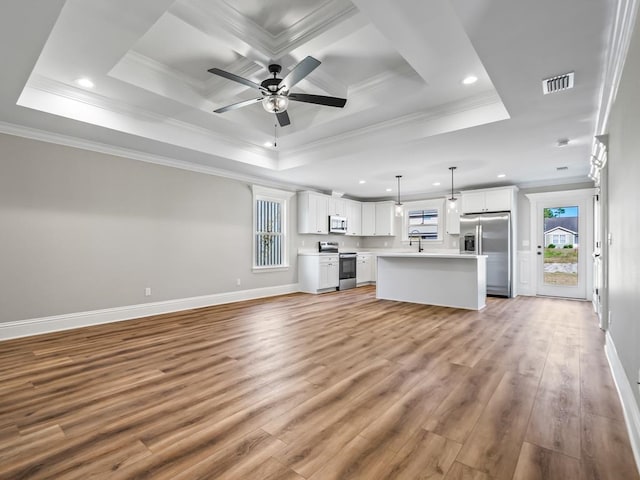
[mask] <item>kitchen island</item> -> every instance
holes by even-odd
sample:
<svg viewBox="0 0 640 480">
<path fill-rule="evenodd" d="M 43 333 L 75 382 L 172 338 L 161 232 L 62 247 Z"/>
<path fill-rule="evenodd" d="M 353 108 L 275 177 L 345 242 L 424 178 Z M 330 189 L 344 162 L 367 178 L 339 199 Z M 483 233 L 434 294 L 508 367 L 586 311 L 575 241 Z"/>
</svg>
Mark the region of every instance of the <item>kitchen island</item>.
<svg viewBox="0 0 640 480">
<path fill-rule="evenodd" d="M 377 258 L 377 275 L 376 298 L 476 310 L 482 309 L 486 304 L 486 255 L 419 253 L 378 253 Z"/>
</svg>

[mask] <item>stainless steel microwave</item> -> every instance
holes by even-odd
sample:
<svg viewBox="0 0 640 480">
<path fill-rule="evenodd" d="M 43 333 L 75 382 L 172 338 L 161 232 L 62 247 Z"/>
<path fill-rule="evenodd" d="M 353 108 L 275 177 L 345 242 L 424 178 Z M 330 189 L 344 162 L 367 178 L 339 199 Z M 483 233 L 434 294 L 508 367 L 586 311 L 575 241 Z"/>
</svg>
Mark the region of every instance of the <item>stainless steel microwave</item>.
<svg viewBox="0 0 640 480">
<path fill-rule="evenodd" d="M 329 216 L 329 233 L 347 234 L 347 218 L 339 216 Z"/>
</svg>

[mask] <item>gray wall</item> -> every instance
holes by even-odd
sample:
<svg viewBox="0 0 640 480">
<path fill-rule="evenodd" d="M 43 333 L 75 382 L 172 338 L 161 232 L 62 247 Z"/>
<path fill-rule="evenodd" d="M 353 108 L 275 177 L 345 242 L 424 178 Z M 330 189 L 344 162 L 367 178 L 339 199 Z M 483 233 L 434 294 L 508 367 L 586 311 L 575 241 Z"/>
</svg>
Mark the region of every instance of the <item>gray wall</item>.
<svg viewBox="0 0 640 480">
<path fill-rule="evenodd" d="M 249 184 L 227 179 L 6 135 L 0 135 L 0 322 L 204 295 L 296 283 L 296 201 L 291 201 L 291 268 L 285 272 L 252 273 L 252 193 Z M 152 297 L 144 297 L 144 287 L 152 287 Z M 236 285 L 236 278 L 241 278 L 241 286 Z"/>
<path fill-rule="evenodd" d="M 616 99 L 609 122 L 608 193 L 609 231 L 612 236 L 612 243 L 609 248 L 609 308 L 611 315 L 610 333 L 639 405 L 640 397 L 637 386 L 640 364 L 640 220 L 640 91 L 640 31 L 640 15 L 636 23 L 633 37 Z"/>
</svg>

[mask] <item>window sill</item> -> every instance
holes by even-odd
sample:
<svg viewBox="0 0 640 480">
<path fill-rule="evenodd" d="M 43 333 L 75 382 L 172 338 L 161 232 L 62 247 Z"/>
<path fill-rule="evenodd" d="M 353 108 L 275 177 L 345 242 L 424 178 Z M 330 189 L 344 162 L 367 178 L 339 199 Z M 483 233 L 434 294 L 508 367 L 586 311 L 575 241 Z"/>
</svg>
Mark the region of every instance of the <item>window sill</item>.
<svg viewBox="0 0 640 480">
<path fill-rule="evenodd" d="M 268 267 L 253 267 L 252 270 L 253 273 L 265 273 L 272 272 L 285 271 L 289 270 L 289 266 L 287 264 L 286 266 Z"/>
</svg>

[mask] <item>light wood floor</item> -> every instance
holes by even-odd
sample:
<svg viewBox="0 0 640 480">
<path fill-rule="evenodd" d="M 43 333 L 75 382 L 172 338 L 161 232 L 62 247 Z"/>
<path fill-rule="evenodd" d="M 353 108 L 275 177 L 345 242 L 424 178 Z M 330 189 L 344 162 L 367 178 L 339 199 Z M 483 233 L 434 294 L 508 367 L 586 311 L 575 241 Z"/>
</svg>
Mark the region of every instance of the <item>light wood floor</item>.
<svg viewBox="0 0 640 480">
<path fill-rule="evenodd" d="M 603 351 L 603 336 L 587 302 L 535 298 L 489 299 L 487 308 L 479 312 L 375 300 L 375 289 L 369 287 L 317 296 L 298 294 L 214 307 L 0 343 L 0 479 L 252 479 L 269 480 L 424 479 L 467 480 L 638 479 L 616 393 Z"/>
</svg>

